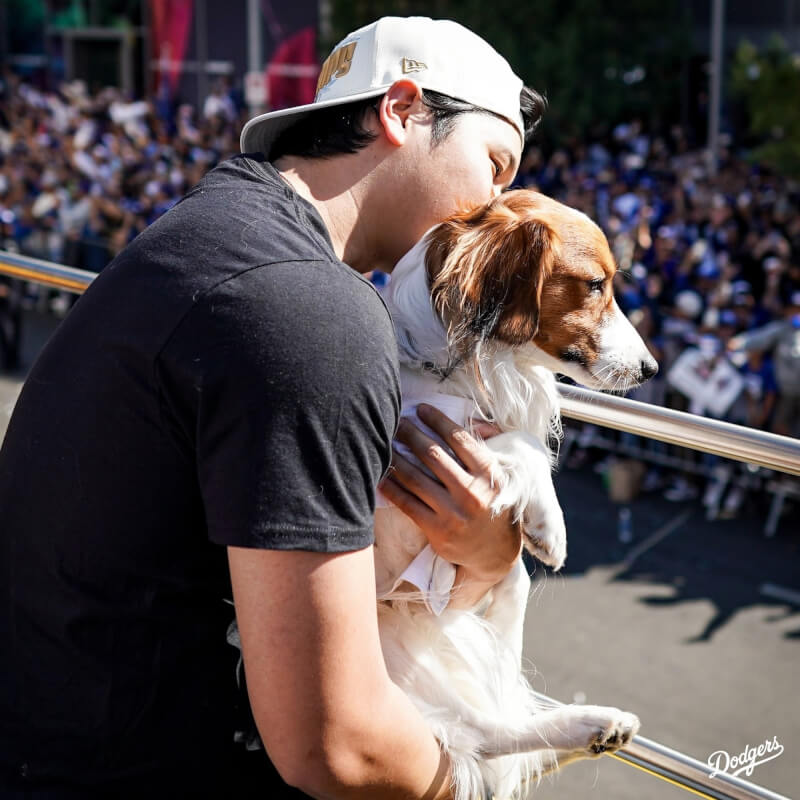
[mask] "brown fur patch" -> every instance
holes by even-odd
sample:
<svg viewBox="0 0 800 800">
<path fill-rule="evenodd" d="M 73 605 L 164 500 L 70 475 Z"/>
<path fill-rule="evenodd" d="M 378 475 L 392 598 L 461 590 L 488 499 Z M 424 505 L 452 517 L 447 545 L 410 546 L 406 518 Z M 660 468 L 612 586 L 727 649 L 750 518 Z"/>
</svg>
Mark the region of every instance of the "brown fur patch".
<svg viewBox="0 0 800 800">
<path fill-rule="evenodd" d="M 502 195 L 489 204 L 474 211 L 454 216 L 433 231 L 426 255 L 426 266 L 431 283 L 434 306 L 448 327 L 452 338 L 463 340 L 467 352 L 480 340 L 492 338 L 516 345 L 535 338 L 539 325 L 539 307 L 544 284 L 557 258 L 559 240 L 555 230 L 525 202 L 524 193 L 513 192 Z"/>
<path fill-rule="evenodd" d="M 605 235 L 591 220 L 560 203 L 532 191 L 522 190 L 504 193 L 487 205 L 452 217 L 432 232 L 425 259 L 435 308 L 443 320 L 460 359 L 469 355 L 480 341 L 491 338 L 516 346 L 532 341 L 555 358 L 562 359 L 567 348 L 578 353 L 588 366 L 598 357 L 598 328 L 613 306 L 612 279 L 616 269 Z M 605 280 L 601 292 L 589 288 L 592 280 Z"/>
</svg>

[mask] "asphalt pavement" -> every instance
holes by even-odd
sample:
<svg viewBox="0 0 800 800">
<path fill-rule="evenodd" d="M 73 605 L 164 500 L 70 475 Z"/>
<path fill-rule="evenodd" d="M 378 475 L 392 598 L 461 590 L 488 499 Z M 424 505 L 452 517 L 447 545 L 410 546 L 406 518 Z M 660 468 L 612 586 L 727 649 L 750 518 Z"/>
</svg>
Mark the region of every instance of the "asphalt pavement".
<svg viewBox="0 0 800 800">
<path fill-rule="evenodd" d="M 775 737 L 785 749 L 780 756 L 755 767 L 750 776 L 739 776 L 791 798 L 800 798 L 800 514 L 792 508 L 781 520 L 776 537 L 767 540 L 762 532 L 766 511 L 765 498 L 749 498 L 739 518 L 708 522 L 698 500 L 671 504 L 657 492 L 640 496 L 631 505 L 634 541 L 623 545 L 617 539 L 619 506 L 609 501 L 602 477 L 589 466 L 574 471 L 562 467 L 555 481 L 567 521 L 569 558 L 559 574 L 537 567 L 526 622 L 525 653 L 534 687 L 561 701 L 611 705 L 636 713 L 642 722 L 640 734 L 705 762 L 713 752 L 724 750 L 732 756 Z M 691 794 L 610 757 L 574 763 L 542 784 L 536 796 L 542 800 L 598 798 L 670 800 Z"/>
</svg>

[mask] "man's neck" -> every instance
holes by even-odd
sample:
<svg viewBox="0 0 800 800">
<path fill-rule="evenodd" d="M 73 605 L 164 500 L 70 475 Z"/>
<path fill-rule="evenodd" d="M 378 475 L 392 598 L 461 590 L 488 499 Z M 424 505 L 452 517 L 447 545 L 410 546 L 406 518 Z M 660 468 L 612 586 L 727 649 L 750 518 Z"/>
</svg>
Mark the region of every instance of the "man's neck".
<svg viewBox="0 0 800 800">
<path fill-rule="evenodd" d="M 322 218 L 329 232 L 335 253 L 340 259 L 359 272 L 368 272 L 375 268 L 373 246 L 367 233 L 370 229 L 369 213 L 365 203 L 365 196 L 369 181 L 368 176 L 373 164 L 360 153 L 353 155 L 344 155 L 323 159 L 309 159 L 292 156 L 285 156 L 276 160 L 274 166 L 284 180 L 302 197 L 314 206 Z"/>
</svg>

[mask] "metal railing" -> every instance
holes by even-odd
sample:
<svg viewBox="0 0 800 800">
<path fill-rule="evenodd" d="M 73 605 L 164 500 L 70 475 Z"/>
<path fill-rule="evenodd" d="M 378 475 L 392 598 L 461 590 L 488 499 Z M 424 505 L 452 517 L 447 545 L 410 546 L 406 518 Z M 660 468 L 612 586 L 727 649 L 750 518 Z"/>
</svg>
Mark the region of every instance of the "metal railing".
<svg viewBox="0 0 800 800">
<path fill-rule="evenodd" d="M 580 421 L 587 422 L 752 464 L 800 476 L 800 440 L 624 398 L 576 387 L 559 384 L 562 415 Z"/>
<path fill-rule="evenodd" d="M 560 385 L 563 416 L 777 470 L 800 476 L 800 444 L 798 440 L 573 386 Z M 636 736 L 631 743 L 611 756 L 698 796 L 712 800 L 791 800 L 786 797 L 727 773 L 719 773 L 711 778 L 711 767 L 684 754 L 641 736 Z M 93 273 L 0 250 L 0 273 L 47 286 L 81 294 L 95 277 Z M 543 705 L 560 706 L 558 700 L 536 693 Z"/>
<path fill-rule="evenodd" d="M 61 289 L 78 294 L 82 294 L 95 277 L 95 273 L 6 251 L 0 249 L 0 275 L 5 275 L 52 288 Z"/>
</svg>

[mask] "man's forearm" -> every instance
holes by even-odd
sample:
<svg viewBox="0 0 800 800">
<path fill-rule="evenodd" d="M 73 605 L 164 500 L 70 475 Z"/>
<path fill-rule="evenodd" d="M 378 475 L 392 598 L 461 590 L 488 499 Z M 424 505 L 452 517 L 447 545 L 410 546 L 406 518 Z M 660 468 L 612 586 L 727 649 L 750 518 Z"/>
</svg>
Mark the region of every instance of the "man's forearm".
<svg viewBox="0 0 800 800">
<path fill-rule="evenodd" d="M 371 548 L 339 554 L 229 547 L 229 562 L 251 708 L 267 753 L 283 780 L 314 797 L 383 800 L 444 800 L 450 797 L 448 770 L 432 732 L 409 698 L 390 680 L 381 649 L 375 593 L 374 556 Z"/>
<path fill-rule="evenodd" d="M 747 351 L 754 350 L 768 350 L 775 344 L 786 327 L 785 321 L 777 321 L 768 324 L 760 328 L 737 335 L 732 341 L 736 340 L 743 349 Z"/>
<path fill-rule="evenodd" d="M 388 680 L 382 697 L 366 696 L 360 707 L 338 715 L 320 733 L 320 738 L 308 743 L 308 759 L 299 766 L 299 773 L 284 774 L 285 780 L 313 797 L 323 800 L 446 800 L 452 799 L 450 764 L 422 717 L 402 690 Z"/>
</svg>

